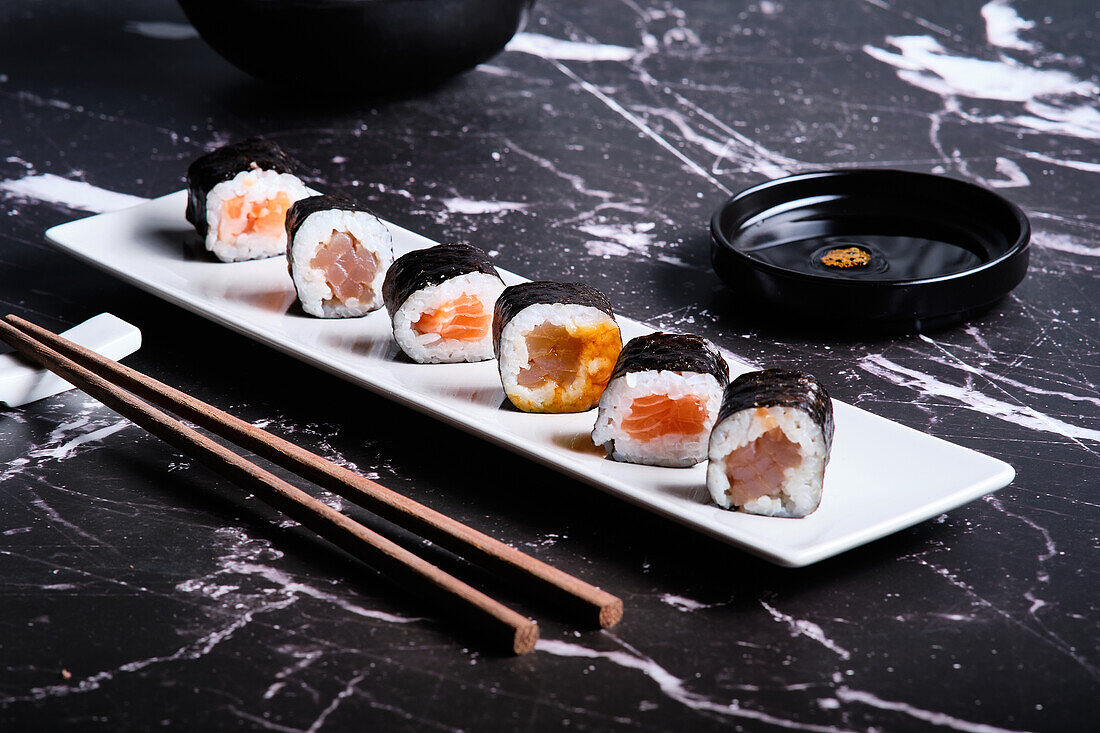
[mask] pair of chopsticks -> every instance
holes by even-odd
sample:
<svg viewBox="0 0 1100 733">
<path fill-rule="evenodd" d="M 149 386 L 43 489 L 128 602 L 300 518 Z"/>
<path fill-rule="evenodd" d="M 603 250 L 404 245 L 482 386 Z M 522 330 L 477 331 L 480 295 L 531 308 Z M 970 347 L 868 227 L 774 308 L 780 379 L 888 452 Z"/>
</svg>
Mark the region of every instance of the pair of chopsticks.
<svg viewBox="0 0 1100 733">
<path fill-rule="evenodd" d="M 469 585 L 160 410 L 164 408 L 467 559 L 560 606 L 587 625 L 612 626 L 622 618 L 621 599 L 542 562 L 453 519 L 223 411 L 16 316 L 10 314 L 0 322 L 0 338 L 17 351 L 55 373 L 182 452 L 188 454 L 309 529 L 419 595 L 485 635 L 491 641 L 521 655 L 532 650 L 538 638 L 538 624 Z"/>
</svg>

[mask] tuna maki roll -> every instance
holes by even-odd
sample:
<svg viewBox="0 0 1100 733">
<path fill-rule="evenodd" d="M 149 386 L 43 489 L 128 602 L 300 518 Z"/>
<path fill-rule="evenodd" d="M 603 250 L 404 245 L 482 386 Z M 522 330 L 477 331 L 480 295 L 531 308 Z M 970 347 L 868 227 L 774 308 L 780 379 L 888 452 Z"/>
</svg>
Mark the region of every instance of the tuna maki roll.
<svg viewBox="0 0 1100 733">
<path fill-rule="evenodd" d="M 487 253 L 468 244 L 448 243 L 406 253 L 394 262 L 385 277 L 382 291 L 385 304 L 392 321 L 395 339 L 405 354 L 420 363 L 476 362 L 493 358 L 492 323 L 494 304 L 505 286 Z"/>
<path fill-rule="evenodd" d="M 393 260 L 392 237 L 387 227 L 367 209 L 343 197 L 320 195 L 299 200 L 290 207 L 286 219 L 288 268 L 301 304 L 306 313 L 319 317 L 351 317 L 363 315 L 383 306 L 382 283 Z"/>
<path fill-rule="evenodd" d="M 504 391 L 514 406 L 526 412 L 572 413 L 588 410 L 596 406 L 609 380 L 622 345 L 620 332 L 609 301 L 597 290 L 581 283 L 543 282 L 524 283 L 507 288 L 497 302 L 493 325 L 493 341 Z"/>
<path fill-rule="evenodd" d="M 724 389 L 729 382 L 728 366 L 716 348 L 707 340 L 697 336 L 658 333 L 633 338 L 620 353 L 609 383 L 600 400 L 599 411 L 592 434 L 593 442 L 607 451 L 608 456 L 617 461 L 676 467 L 692 466 L 706 459 L 711 431 L 718 416 Z"/>
<path fill-rule="evenodd" d="M 811 375 L 780 369 L 769 369 L 741 375 L 726 388 L 717 423 L 710 438 L 707 485 L 713 499 L 719 506 L 756 514 L 785 517 L 803 517 L 814 511 L 820 503 L 825 468 L 830 456 L 834 427 L 831 401 L 824 387 Z"/>
<path fill-rule="evenodd" d="M 294 173 L 294 165 L 276 144 L 257 138 L 252 138 L 242 142 L 226 145 L 198 158 L 189 166 L 187 174 L 189 192 L 186 217 L 204 240 L 205 248 L 225 262 L 269 257 L 285 253 L 287 245 L 285 222 L 286 212 L 294 202 L 311 194 Z"/>
</svg>

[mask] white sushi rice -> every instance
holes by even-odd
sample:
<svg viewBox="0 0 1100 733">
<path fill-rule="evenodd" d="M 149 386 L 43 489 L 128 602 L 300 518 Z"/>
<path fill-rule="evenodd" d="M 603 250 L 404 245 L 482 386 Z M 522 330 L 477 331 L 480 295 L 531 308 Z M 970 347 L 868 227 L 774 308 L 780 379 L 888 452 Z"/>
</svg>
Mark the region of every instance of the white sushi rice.
<svg viewBox="0 0 1100 733">
<path fill-rule="evenodd" d="M 706 459 L 711 430 L 716 419 L 722 399 L 723 387 L 712 374 L 682 373 L 661 370 L 657 371 L 631 372 L 613 380 L 602 395 L 592 437 L 594 444 L 604 447 L 610 457 L 618 461 L 674 467 L 692 466 Z M 706 417 L 704 430 L 697 434 L 667 433 L 642 442 L 633 438 L 622 428 L 623 421 L 631 416 L 633 400 L 651 395 L 664 395 L 673 400 L 689 397 L 700 397 L 705 405 Z"/>
<path fill-rule="evenodd" d="M 380 308 L 383 304 L 382 285 L 388 269 L 393 262 L 392 235 L 386 226 L 376 217 L 368 212 L 335 209 L 311 213 L 298 228 L 288 250 L 288 266 L 304 312 L 319 317 L 356 317 Z M 352 237 L 368 252 L 374 255 L 377 262 L 377 269 L 370 283 L 364 283 L 369 289 L 368 297 L 361 300 L 353 298 L 343 302 L 336 298 L 324 272 L 309 265 L 319 249 L 329 241 L 334 232 L 344 232 Z"/>
<path fill-rule="evenodd" d="M 287 241 L 285 230 L 273 237 L 254 232 L 242 233 L 232 241 L 221 241 L 218 235 L 225 202 L 242 195 L 245 199 L 242 212 L 250 210 L 253 204 L 268 201 L 281 191 L 287 194 L 291 203 L 310 195 L 311 191 L 295 175 L 256 168 L 240 172 L 230 180 L 216 184 L 207 194 L 206 218 L 208 229 L 205 241 L 205 248 L 224 262 L 247 260 L 274 256 L 286 253 Z"/>
<path fill-rule="evenodd" d="M 800 464 L 786 470 L 781 483 L 772 493 L 746 503 L 739 509 L 754 514 L 782 517 L 803 517 L 814 511 L 820 503 L 825 466 L 828 459 L 821 429 L 807 412 L 789 407 L 768 407 L 766 412 L 773 418 L 788 440 L 798 445 L 802 458 Z M 735 450 L 747 445 L 760 437 L 771 428 L 771 420 L 759 419 L 755 415 L 757 408 L 749 408 L 731 415 L 716 426 L 710 438 L 708 457 L 707 485 L 713 499 L 721 508 L 732 508 L 727 491 L 731 486 L 726 471 L 726 458 Z"/>
<path fill-rule="evenodd" d="M 407 356 L 420 363 L 444 363 L 485 361 L 493 357 L 492 331 L 490 327 L 484 337 L 475 341 L 442 338 L 438 333 L 419 334 L 412 327 L 425 312 L 434 310 L 464 294 L 476 295 L 491 316 L 497 299 L 505 287 L 499 277 L 476 271 L 420 290 L 411 295 L 393 315 L 392 321 L 395 340 Z"/>
<path fill-rule="evenodd" d="M 528 367 L 530 360 L 526 338 L 529 332 L 544 324 L 551 324 L 565 328 L 572 335 L 582 330 L 609 322 L 617 328 L 617 324 L 611 316 L 595 307 L 575 304 L 535 304 L 523 309 L 510 320 L 502 330 L 498 357 L 500 374 L 505 393 L 516 402 L 535 405 L 549 403 L 558 394 L 561 402 L 571 402 L 582 398 L 587 390 L 587 380 L 584 374 L 590 374 L 606 367 L 608 374 L 613 366 L 613 358 L 611 364 L 581 364 L 584 370 L 571 385 L 559 385 L 551 379 L 530 387 L 519 385 L 518 378 L 520 371 Z"/>
</svg>

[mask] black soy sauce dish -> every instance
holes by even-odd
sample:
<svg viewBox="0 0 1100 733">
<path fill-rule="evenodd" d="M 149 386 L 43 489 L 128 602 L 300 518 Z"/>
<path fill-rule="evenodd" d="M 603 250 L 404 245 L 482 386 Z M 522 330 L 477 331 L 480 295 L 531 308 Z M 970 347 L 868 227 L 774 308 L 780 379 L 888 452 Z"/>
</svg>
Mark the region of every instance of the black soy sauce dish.
<svg viewBox="0 0 1100 733">
<path fill-rule="evenodd" d="M 741 306 L 751 309 L 746 317 L 777 318 L 807 325 L 825 325 L 836 331 L 920 332 L 957 323 L 983 311 L 1012 290 L 1026 276 L 1031 226 L 1019 207 L 985 188 L 948 177 L 897 170 L 849 170 L 798 175 L 761 184 L 734 196 L 717 209 L 711 220 L 713 266 Z"/>
<path fill-rule="evenodd" d="M 398 92 L 428 88 L 497 54 L 524 23 L 534 0 L 177 0 L 189 20 L 209 46 L 233 64 L 252 76 L 306 93 Z"/>
</svg>

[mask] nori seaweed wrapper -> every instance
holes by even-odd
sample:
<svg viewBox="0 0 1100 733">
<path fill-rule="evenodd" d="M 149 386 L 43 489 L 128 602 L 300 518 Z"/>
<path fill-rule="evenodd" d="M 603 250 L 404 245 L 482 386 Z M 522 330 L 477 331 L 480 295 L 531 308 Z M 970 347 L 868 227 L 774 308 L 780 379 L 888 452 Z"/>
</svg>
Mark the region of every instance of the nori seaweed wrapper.
<svg viewBox="0 0 1100 733">
<path fill-rule="evenodd" d="M 727 363 L 714 346 L 704 338 L 688 334 L 673 334 L 658 332 L 631 339 L 620 352 L 611 381 L 630 373 L 650 371 L 666 371 L 707 374 L 714 376 L 723 389 L 729 382 L 729 371 Z"/>
<path fill-rule="evenodd" d="M 324 211 L 340 210 L 366 213 L 377 218 L 373 211 L 342 195 L 322 194 L 301 199 L 293 203 L 286 213 L 286 228 L 288 235 L 288 249 L 299 228 L 310 215 L 316 213 Z"/>
<path fill-rule="evenodd" d="M 191 163 L 187 171 L 188 195 L 186 218 L 196 229 L 200 235 L 205 237 L 207 233 L 206 210 L 207 195 L 212 188 L 219 183 L 230 180 L 240 173 L 253 167 L 283 173 L 297 173 L 291 160 L 276 144 L 259 138 L 250 138 L 243 141 L 226 145 L 201 156 Z"/>
<path fill-rule="evenodd" d="M 392 317 L 411 295 L 425 288 L 440 284 L 454 278 L 476 272 L 492 275 L 501 279 L 489 255 L 484 251 L 471 245 L 462 243 L 445 243 L 428 248 L 412 251 L 396 259 L 387 272 L 382 289 L 383 297 L 388 313 Z"/>
<path fill-rule="evenodd" d="M 820 427 L 824 436 L 826 454 L 830 450 L 834 431 L 833 412 L 831 400 L 824 386 L 812 375 L 784 369 L 769 369 L 742 374 L 726 388 L 716 425 L 739 411 L 760 407 L 787 407 L 799 409 L 807 413 Z"/>
<path fill-rule="evenodd" d="M 517 315 L 527 307 L 538 304 L 573 304 L 593 307 L 614 318 L 611 302 L 603 294 L 594 288 L 585 284 L 576 282 L 563 283 L 551 281 L 533 281 L 507 287 L 498 299 L 495 308 L 493 326 L 493 337 L 494 349 L 499 352 L 500 337 L 505 326 Z"/>
</svg>

